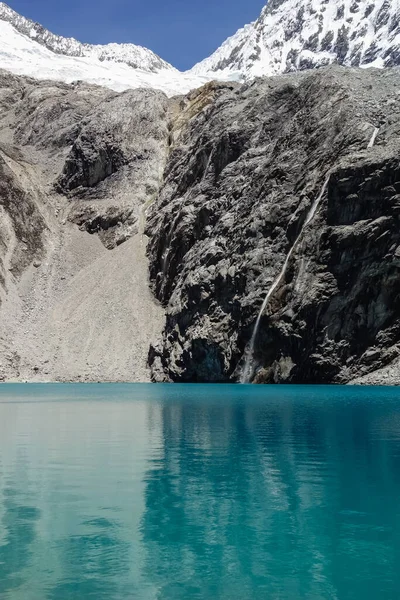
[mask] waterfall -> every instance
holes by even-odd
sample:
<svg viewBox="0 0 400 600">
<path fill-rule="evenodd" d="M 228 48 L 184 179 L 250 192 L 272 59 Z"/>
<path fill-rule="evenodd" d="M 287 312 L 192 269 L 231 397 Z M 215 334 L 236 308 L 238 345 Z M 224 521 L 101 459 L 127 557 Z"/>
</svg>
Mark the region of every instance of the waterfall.
<svg viewBox="0 0 400 600">
<path fill-rule="evenodd" d="M 367 148 L 371 148 L 373 147 L 377 136 L 380 130 L 379 128 L 374 127 L 374 130 L 371 138 L 368 144 Z"/>
<path fill-rule="evenodd" d="M 255 345 L 262 316 L 268 304 L 270 299 L 283 280 L 291 257 L 299 241 L 306 226 L 311 222 L 315 215 L 321 201 L 324 195 L 330 178 L 330 174 L 328 174 L 324 182 L 321 192 L 312 204 L 302 227 L 298 235 L 294 241 L 287 255 L 284 263 L 279 273 L 273 282 L 267 293 L 260 310 L 255 324 L 251 338 L 244 355 L 245 361 L 240 380 L 241 383 L 247 383 L 251 380 L 254 370 L 254 355 Z"/>
</svg>

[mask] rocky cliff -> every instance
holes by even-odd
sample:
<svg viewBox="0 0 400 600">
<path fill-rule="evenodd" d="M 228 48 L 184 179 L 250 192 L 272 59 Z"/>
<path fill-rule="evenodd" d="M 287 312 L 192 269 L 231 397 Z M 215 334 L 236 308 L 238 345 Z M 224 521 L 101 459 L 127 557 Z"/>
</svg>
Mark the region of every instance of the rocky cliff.
<svg viewBox="0 0 400 600">
<path fill-rule="evenodd" d="M 164 381 L 238 381 L 244 379 L 256 382 L 400 382 L 399 348 L 400 234 L 399 104 L 400 76 L 399 70 L 351 69 L 332 66 L 314 71 L 261 79 L 246 84 L 210 83 L 189 95 L 168 99 L 161 91 L 133 90 L 120 94 L 98 87 L 40 82 L 2 72 L 0 79 L 0 276 L 0 377 L 7 380 Z"/>
<path fill-rule="evenodd" d="M 290 251 L 290 260 L 261 318 L 251 357 L 250 381 L 264 382 L 346 382 L 395 364 L 399 350 L 399 179 L 399 72 L 330 67 L 313 72 L 259 80 L 243 86 L 216 86 L 212 102 L 190 120 L 173 147 L 166 169 L 163 186 L 148 223 L 150 268 L 155 294 L 167 309 L 167 321 L 162 340 L 149 352 L 154 380 L 181 381 L 239 381 L 258 314 L 267 293 L 280 273 Z M 318 195 L 321 200 L 311 221 L 303 226 Z M 389 374 L 399 378 L 394 367 Z"/>
</svg>

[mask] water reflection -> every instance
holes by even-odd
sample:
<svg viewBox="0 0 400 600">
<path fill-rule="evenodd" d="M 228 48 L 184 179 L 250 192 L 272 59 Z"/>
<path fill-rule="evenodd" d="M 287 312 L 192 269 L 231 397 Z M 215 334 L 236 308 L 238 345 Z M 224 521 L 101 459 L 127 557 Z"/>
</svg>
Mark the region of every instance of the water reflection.
<svg viewBox="0 0 400 600">
<path fill-rule="evenodd" d="M 109 401 L 65 401 L 60 402 L 0 403 L 0 549 L 0 600 L 16 600 L 123 599 L 146 596 L 141 594 L 139 524 L 143 511 L 143 479 L 152 437 L 147 430 L 147 405 L 139 402 Z M 11 496 L 6 484 L 13 481 Z"/>
<path fill-rule="evenodd" d="M 238 386 L 125 386 L 89 388 L 91 400 L 85 400 L 85 386 L 78 386 L 79 395 L 71 396 L 71 388 L 60 386 L 52 403 L 46 387 L 46 402 L 26 403 L 21 395 L 5 403 L 0 394 L 0 600 L 129 600 L 199 600 L 330 599 L 397 600 L 400 596 L 400 408 L 400 391 L 332 388 L 269 388 Z"/>
<path fill-rule="evenodd" d="M 5 593 L 18 588 L 23 581 L 22 571 L 28 566 L 34 549 L 35 533 L 35 525 L 40 516 L 40 511 L 36 508 L 30 505 L 25 505 L 23 499 L 21 499 L 15 489 L 12 485 L 5 488 L 3 492 L 1 527 L 3 531 L 3 540 L 0 546 L 0 598 L 4 597 Z"/>
<path fill-rule="evenodd" d="M 388 442 L 379 425 L 392 422 L 391 415 L 399 410 L 390 401 L 368 403 L 349 393 L 341 402 L 337 395 L 321 399 L 284 397 L 280 394 L 267 402 L 231 401 L 221 402 L 221 398 L 201 404 L 185 400 L 162 405 L 163 455 L 152 463 L 146 477 L 146 510 L 140 525 L 147 554 L 146 575 L 160 591 L 159 597 L 166 600 L 184 596 L 183 592 L 199 599 L 240 597 L 245 598 L 397 598 L 400 591 L 398 564 L 400 543 L 399 516 L 400 468 L 399 435 Z"/>
</svg>

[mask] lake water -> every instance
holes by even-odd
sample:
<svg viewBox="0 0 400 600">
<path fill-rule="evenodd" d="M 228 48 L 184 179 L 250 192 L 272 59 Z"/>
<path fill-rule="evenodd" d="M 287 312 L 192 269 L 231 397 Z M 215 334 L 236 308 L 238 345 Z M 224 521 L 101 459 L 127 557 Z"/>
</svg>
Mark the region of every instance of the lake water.
<svg viewBox="0 0 400 600">
<path fill-rule="evenodd" d="M 299 599 L 372 600 L 400 599 L 400 389 L 390 388 L 237 386 L 221 385 L 2 385 L 0 389 L 0 600 L 157 600 L 295 600 Z"/>
</svg>

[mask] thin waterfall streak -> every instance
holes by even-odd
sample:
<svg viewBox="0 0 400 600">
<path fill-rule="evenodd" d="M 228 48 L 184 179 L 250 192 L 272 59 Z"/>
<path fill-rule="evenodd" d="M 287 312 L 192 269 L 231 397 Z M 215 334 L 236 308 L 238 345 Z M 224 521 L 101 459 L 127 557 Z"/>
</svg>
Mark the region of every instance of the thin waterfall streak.
<svg viewBox="0 0 400 600">
<path fill-rule="evenodd" d="M 144 235 L 146 220 L 146 203 L 143 203 L 140 207 L 139 211 L 138 228 L 138 233 L 140 237 L 140 245 L 142 246 L 144 242 Z"/>
<path fill-rule="evenodd" d="M 292 255 L 302 235 L 305 228 L 313 219 L 316 213 L 320 203 L 325 193 L 330 177 L 328 173 L 324 182 L 321 192 L 314 201 L 308 213 L 304 223 L 298 235 L 294 241 L 287 255 L 284 263 L 277 277 L 276 277 L 267 293 L 257 317 L 250 342 L 245 352 L 245 364 L 240 379 L 240 383 L 247 383 L 250 381 L 254 368 L 253 366 L 255 345 L 262 316 L 268 304 L 270 299 L 283 280 Z"/>
<path fill-rule="evenodd" d="M 367 148 L 371 148 L 374 146 L 376 138 L 380 130 L 380 128 L 378 128 L 374 127 L 374 130 L 370 140 L 368 144 Z"/>
</svg>

